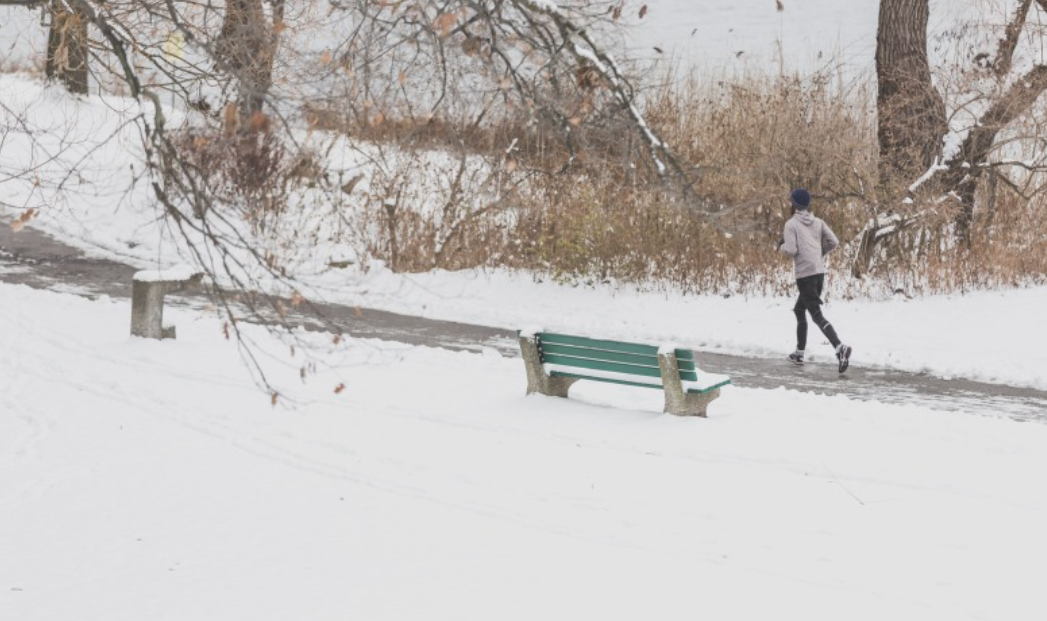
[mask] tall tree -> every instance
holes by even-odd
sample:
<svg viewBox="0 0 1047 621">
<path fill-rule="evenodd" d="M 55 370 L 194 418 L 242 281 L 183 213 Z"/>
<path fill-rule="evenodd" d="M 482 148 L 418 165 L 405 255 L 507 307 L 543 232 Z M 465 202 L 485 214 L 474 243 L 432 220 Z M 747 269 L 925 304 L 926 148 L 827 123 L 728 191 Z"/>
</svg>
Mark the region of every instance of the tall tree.
<svg viewBox="0 0 1047 621">
<path fill-rule="evenodd" d="M 228 0 L 221 31 L 215 46 L 216 59 L 222 71 L 237 80 L 239 88 L 239 111 L 246 124 L 254 114 L 261 111 L 266 96 L 272 86 L 273 65 L 276 55 L 279 29 L 282 25 L 284 6 L 283 0 L 273 0 L 272 24 L 267 17 L 261 0 Z"/>
<path fill-rule="evenodd" d="M 927 31 L 929 16 L 929 0 L 881 0 L 877 36 L 876 61 L 878 84 L 878 134 L 880 157 L 879 171 L 881 187 L 888 197 L 897 197 L 899 188 L 903 189 L 917 179 L 933 164 L 941 149 L 941 139 L 947 131 L 946 111 L 943 99 L 933 85 L 927 51 Z"/>
<path fill-rule="evenodd" d="M 88 18 L 62 0 L 0 0 L 0 6 L 21 6 L 31 9 L 42 4 L 47 4 L 51 20 L 48 37 L 45 68 L 48 79 L 61 81 L 72 93 L 88 94 Z"/>
<path fill-rule="evenodd" d="M 48 37 L 46 64 L 46 74 L 49 79 L 58 79 L 71 93 L 88 94 L 88 21 L 78 12 L 70 8 L 61 0 L 53 0 L 51 4 L 51 24 Z"/>
<path fill-rule="evenodd" d="M 877 41 L 878 110 L 880 165 L 880 179 L 884 197 L 893 208 L 899 198 L 919 188 L 931 191 L 935 197 L 948 197 L 956 203 L 955 236 L 969 247 L 978 187 L 988 173 L 999 174 L 998 168 L 1013 165 L 1036 171 L 1047 170 L 1047 163 L 993 162 L 1000 134 L 1022 116 L 1029 112 L 1047 88 L 1047 65 L 1036 61 L 1020 75 L 1015 71 L 1015 58 L 1030 13 L 1036 5 L 1047 13 L 1047 0 L 1012 0 L 1012 9 L 995 50 L 982 50 L 970 57 L 977 65 L 957 81 L 966 84 L 965 103 L 959 104 L 969 121 L 965 127 L 949 127 L 941 93 L 933 84 L 927 53 L 929 0 L 881 0 Z M 852 273 L 858 277 L 867 271 L 874 255 L 874 246 L 919 220 L 920 212 L 878 218 L 864 231 Z"/>
</svg>

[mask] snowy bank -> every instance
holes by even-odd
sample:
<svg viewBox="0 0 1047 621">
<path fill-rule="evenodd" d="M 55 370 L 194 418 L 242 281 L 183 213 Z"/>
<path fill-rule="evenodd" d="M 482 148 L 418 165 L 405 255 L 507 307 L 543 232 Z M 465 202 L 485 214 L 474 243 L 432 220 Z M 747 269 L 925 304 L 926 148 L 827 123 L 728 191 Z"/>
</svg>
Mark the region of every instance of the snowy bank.
<svg viewBox="0 0 1047 621">
<path fill-rule="evenodd" d="M 160 342 L 126 337 L 127 303 L 80 298 L 0 284 L 0 366 L 0 506 L 0 618 L 27 620 L 249 619 L 253 621 L 372 619 L 692 619 L 701 616 L 724 620 L 769 618 L 953 620 L 966 617 L 1034 621 L 1047 614 L 1039 583 L 1047 568 L 1047 485 L 1047 426 L 795 393 L 729 387 L 705 420 L 663 416 L 658 391 L 580 384 L 575 400 L 525 397 L 521 360 L 354 340 L 324 356 L 342 370 L 322 371 L 302 387 L 286 345 L 249 326 L 269 370 L 297 406 L 273 408 L 255 387 L 217 319 L 174 309 L 180 339 Z"/>
</svg>

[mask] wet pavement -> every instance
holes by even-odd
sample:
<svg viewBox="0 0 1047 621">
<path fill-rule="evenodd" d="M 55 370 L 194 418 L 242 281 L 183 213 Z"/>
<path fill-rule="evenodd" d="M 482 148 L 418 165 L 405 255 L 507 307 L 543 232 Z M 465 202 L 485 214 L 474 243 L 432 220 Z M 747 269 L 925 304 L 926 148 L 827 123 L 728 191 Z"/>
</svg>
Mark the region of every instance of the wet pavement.
<svg viewBox="0 0 1047 621">
<path fill-rule="evenodd" d="M 827 395 L 845 395 L 855 399 L 893 404 L 914 404 L 935 409 L 1047 422 L 1047 391 L 883 369 L 853 367 L 844 375 L 837 374 L 835 364 L 813 364 L 795 368 L 785 360 L 742 357 L 699 351 L 700 366 L 712 372 L 730 375 L 736 386 L 770 389 L 785 388 Z M 111 260 L 93 258 L 30 227 L 16 233 L 5 223 L 0 223 L 0 281 L 91 297 L 130 298 L 132 278 L 137 269 Z M 373 338 L 458 350 L 479 351 L 489 348 L 508 356 L 519 356 L 514 330 L 427 319 L 378 310 L 329 304 L 315 304 L 314 313 L 294 312 L 287 320 L 311 329 L 343 331 L 359 338 Z M 212 304 L 204 291 L 184 296 L 169 296 L 170 303 L 202 308 Z M 279 320 L 273 312 L 271 322 Z"/>
</svg>

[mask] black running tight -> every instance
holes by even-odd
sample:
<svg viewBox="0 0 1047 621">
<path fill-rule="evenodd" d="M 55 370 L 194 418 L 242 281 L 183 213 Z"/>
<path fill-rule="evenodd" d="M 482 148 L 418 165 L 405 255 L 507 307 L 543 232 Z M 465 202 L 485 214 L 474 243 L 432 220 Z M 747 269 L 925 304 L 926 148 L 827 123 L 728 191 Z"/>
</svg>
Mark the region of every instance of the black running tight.
<svg viewBox="0 0 1047 621">
<path fill-rule="evenodd" d="M 820 298 L 824 284 L 824 274 L 818 274 L 798 279 L 797 284 L 799 295 L 794 310 L 797 320 L 797 349 L 803 351 L 806 347 L 808 324 L 805 315 L 810 314 L 812 320 L 829 340 L 834 348 L 838 347 L 841 342 L 831 324 L 820 311 L 822 302 Z"/>
</svg>

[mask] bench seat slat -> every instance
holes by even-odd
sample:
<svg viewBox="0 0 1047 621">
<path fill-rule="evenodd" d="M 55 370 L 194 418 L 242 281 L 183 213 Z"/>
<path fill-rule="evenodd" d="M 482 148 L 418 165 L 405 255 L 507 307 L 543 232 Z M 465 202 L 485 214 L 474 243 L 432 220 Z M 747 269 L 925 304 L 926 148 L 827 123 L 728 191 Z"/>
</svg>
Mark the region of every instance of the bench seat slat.
<svg viewBox="0 0 1047 621">
<path fill-rule="evenodd" d="M 732 384 L 732 381 L 724 376 L 716 376 L 714 382 L 708 385 L 702 386 L 684 384 L 685 392 L 692 393 L 706 393 L 719 388 Z"/>
<path fill-rule="evenodd" d="M 611 383 L 624 385 L 660 389 L 664 388 L 660 382 L 644 382 L 641 378 L 636 381 L 629 380 L 622 377 L 594 375 L 590 375 L 579 372 L 574 372 L 557 369 L 552 369 L 548 374 L 553 377 L 562 377 Z M 684 392 L 699 394 L 706 393 L 731 384 L 731 380 L 725 376 L 711 375 L 708 379 L 713 380 L 706 385 L 700 385 L 696 382 L 684 382 Z"/>
</svg>

